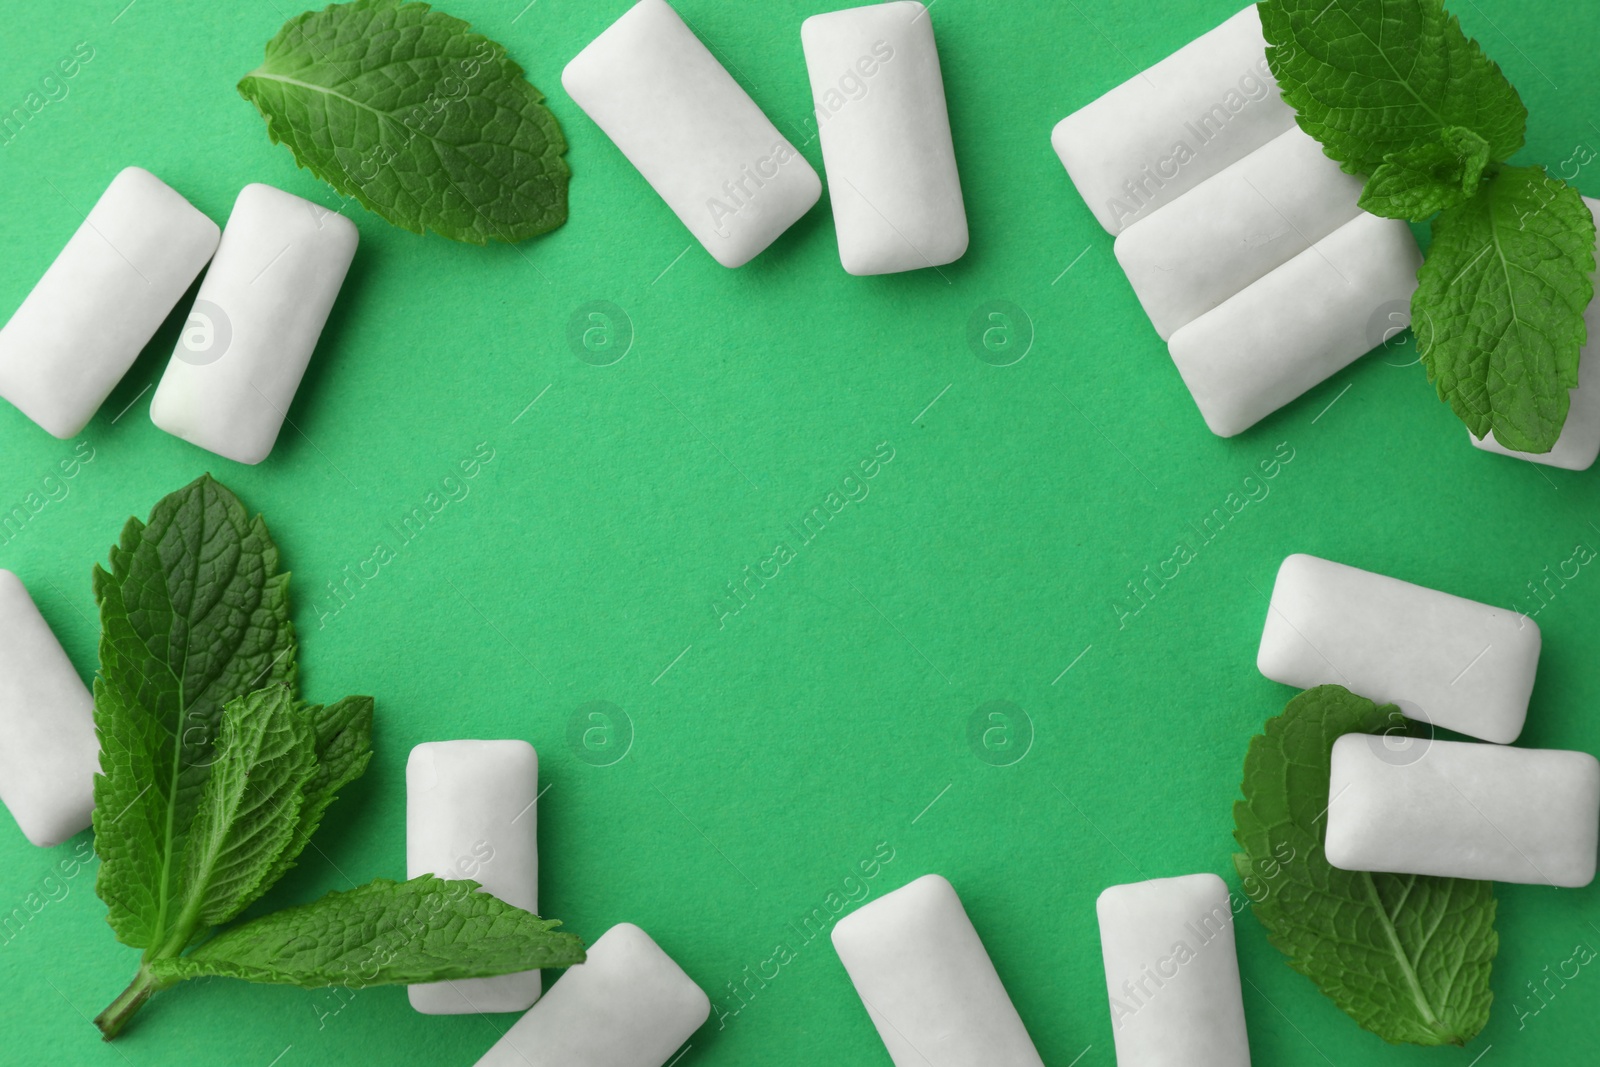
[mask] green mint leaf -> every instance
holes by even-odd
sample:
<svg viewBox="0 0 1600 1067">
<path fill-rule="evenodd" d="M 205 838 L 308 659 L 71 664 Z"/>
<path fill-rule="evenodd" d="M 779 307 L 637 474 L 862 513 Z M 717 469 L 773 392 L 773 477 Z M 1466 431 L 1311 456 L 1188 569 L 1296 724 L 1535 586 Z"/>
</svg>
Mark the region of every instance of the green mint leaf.
<svg viewBox="0 0 1600 1067">
<path fill-rule="evenodd" d="M 361 776 L 371 759 L 371 732 L 374 704 L 372 697 L 352 696 L 327 706 L 301 705 L 301 714 L 306 717 L 315 738 L 315 768 L 304 789 L 304 804 L 299 808 L 298 824 L 292 838 L 263 882 L 262 891 L 273 885 L 291 868 L 319 825 L 326 810 L 341 789 Z"/>
<path fill-rule="evenodd" d="M 120 941 L 153 952 L 165 945 L 190 894 L 184 861 L 189 837 L 214 761 L 224 703 L 266 685 L 295 686 L 295 639 L 287 601 L 287 575 L 279 572 L 278 552 L 259 516 L 252 520 L 234 495 L 207 475 L 158 502 L 146 523 L 131 519 L 111 552 L 109 572 L 96 565 L 92 581 L 101 616 L 100 667 L 94 686 L 96 732 L 101 746 L 101 774 L 95 780 L 94 843 L 101 860 L 95 890 L 108 906 L 108 920 Z"/>
<path fill-rule="evenodd" d="M 226 930 L 184 956 L 151 961 L 150 972 L 163 983 L 209 975 L 312 988 L 334 985 L 351 988 L 485 977 L 538 968 L 571 966 L 584 961 L 582 942 L 574 935 L 554 932 L 560 924 L 507 905 L 469 881 L 449 881 L 428 874 L 399 884 L 382 878 L 347 892 L 334 892 L 311 904 L 288 908 Z"/>
<path fill-rule="evenodd" d="M 187 891 L 169 947 L 174 953 L 186 946 L 195 931 L 221 924 L 236 916 L 271 884 L 265 880 L 297 833 L 306 784 L 316 771 L 315 737 L 310 720 L 297 705 L 289 688 L 280 685 L 260 690 L 225 704 L 216 754 L 188 840 L 183 886 Z"/>
<path fill-rule="evenodd" d="M 1583 315 L 1592 298 L 1596 233 L 1593 216 L 1576 190 L 1535 167 L 1500 167 L 1472 198 L 1441 213 L 1433 225 L 1433 240 L 1412 301 L 1412 320 L 1423 364 L 1440 395 L 1478 438 L 1492 430 L 1499 444 L 1514 450 L 1542 454 L 1554 446 L 1568 413 L 1571 390 L 1577 387 L 1579 358 L 1587 336 Z"/>
<path fill-rule="evenodd" d="M 1385 217 L 1420 221 L 1468 199 L 1476 192 L 1489 159 L 1489 145 L 1482 137 L 1463 127 L 1449 127 L 1441 132 L 1439 139 L 1420 143 L 1400 152 L 1392 153 L 1373 171 L 1364 188 L 1359 203 L 1364 210 Z"/>
<path fill-rule="evenodd" d="M 1464 1044 L 1486 1025 L 1492 996 L 1488 979 L 1499 942 L 1494 927 L 1496 905 L 1491 882 L 1336 870 L 1325 859 L 1323 849 L 1333 742 L 1345 733 L 1415 734 L 1418 728 L 1391 706 L 1382 707 L 1330 684 L 1300 694 L 1251 741 L 1244 766 L 1243 799 L 1235 804 L 1235 837 L 1243 853 L 1234 857 L 1244 888 L 1273 945 L 1357 1023 L 1388 1041 L 1425 1045 Z"/>
<path fill-rule="evenodd" d="M 391 223 L 419 234 L 431 230 L 448 238 L 481 245 L 490 240 L 516 242 L 558 228 L 567 218 L 566 144 L 557 120 L 502 46 L 470 30 L 469 24 L 420 4 L 386 0 L 355 0 L 292 18 L 267 45 L 264 64 L 240 80 L 238 91 L 262 112 L 272 141 L 287 144 L 300 165 Z"/>
<path fill-rule="evenodd" d="M 1463 30 L 1439 0 L 1263 0 L 1258 6 L 1267 43 L 1267 58 L 1286 102 L 1297 111 L 1298 124 L 1350 173 L 1374 176 L 1382 165 L 1425 144 L 1439 142 L 1445 131 L 1455 126 L 1468 130 L 1487 143 L 1490 160 L 1506 160 L 1523 145 L 1527 109 L 1497 66 Z"/>
</svg>

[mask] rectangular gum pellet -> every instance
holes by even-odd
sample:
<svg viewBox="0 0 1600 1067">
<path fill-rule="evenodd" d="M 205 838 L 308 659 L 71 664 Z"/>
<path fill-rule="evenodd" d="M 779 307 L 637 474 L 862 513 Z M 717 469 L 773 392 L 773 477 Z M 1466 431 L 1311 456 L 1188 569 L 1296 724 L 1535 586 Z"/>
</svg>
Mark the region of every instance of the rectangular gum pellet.
<svg viewBox="0 0 1600 1067">
<path fill-rule="evenodd" d="M 802 24 L 802 37 L 842 264 L 850 275 L 877 275 L 944 265 L 962 257 L 968 245 L 968 230 L 939 62 L 929 10 L 916 0 L 902 0 L 812 16 Z"/>
<path fill-rule="evenodd" d="M 533 1008 L 523 1015 L 479 1061 L 475 1067 L 662 1067 L 710 1016 L 710 1000 L 686 973 L 639 927 L 622 922 L 608 930 L 588 949 L 586 963 L 568 969 Z"/>
<path fill-rule="evenodd" d="M 186 326 L 152 399 L 151 419 L 161 429 L 219 455 L 246 464 L 258 464 L 271 452 L 359 243 L 356 227 L 347 218 L 265 184 L 250 184 L 238 196 Z"/>
<path fill-rule="evenodd" d="M 1297 554 L 1286 557 L 1277 574 L 1258 654 L 1258 668 L 1267 678 L 1304 689 L 1332 682 L 1379 703 L 1395 703 L 1405 715 L 1481 739 L 1502 744 L 1513 742 L 1523 729 L 1542 642 L 1537 624 L 1523 615 L 1309 555 Z"/>
<path fill-rule="evenodd" d="M 1114 235 L 1286 131 L 1294 124 L 1294 112 L 1283 103 L 1265 57 L 1265 43 L 1258 14 L 1253 4 L 1186 46 L 1063 119 L 1054 129 L 1051 142 L 1078 190 L 1100 224 Z"/>
<path fill-rule="evenodd" d="M 1575 888 L 1594 880 L 1600 824 L 1600 762 L 1584 752 L 1530 749 L 1417 738 L 1403 740 L 1381 735 L 1350 734 L 1340 737 L 1333 746 L 1325 854 L 1330 864 L 1340 869 L 1463 878 Z"/>
<path fill-rule="evenodd" d="M 562 84 L 574 101 L 604 131 L 706 249 L 722 266 L 737 268 L 756 256 L 810 209 L 820 197 L 821 182 L 814 171 L 665 0 L 641 0 L 586 47 L 563 69 Z"/>
<path fill-rule="evenodd" d="M 1226 884 L 1214 874 L 1198 874 L 1109 887 L 1098 897 L 1097 910 L 1118 1067 L 1249 1067 L 1250 1057 L 1234 932 L 1234 915 Z"/>
<path fill-rule="evenodd" d="M 1122 231 L 1115 240 L 1115 254 L 1158 333 L 1163 339 L 1309 248 L 1357 216 L 1362 179 L 1344 173 L 1314 139 L 1292 126 L 1273 140 Z"/>
<path fill-rule="evenodd" d="M 93 698 L 16 574 L 0 569 L 0 738 L 0 797 L 30 842 L 45 847 L 56 845 L 90 825 L 93 805 L 93 779 L 99 768 L 99 750 L 93 724 Z"/>
<path fill-rule="evenodd" d="M 950 882 L 931 873 L 866 905 L 838 921 L 832 933 L 832 942 L 896 1067 L 924 1067 L 931 1062 L 944 1067 L 1042 1067 L 1042 1062 L 986 951 Z"/>
<path fill-rule="evenodd" d="M 1216 307 L 1176 330 L 1168 341 L 1170 354 L 1213 434 L 1234 437 L 1380 344 L 1393 314 L 1407 314 L 1422 257 L 1407 223 L 1362 213 Z"/>
<path fill-rule="evenodd" d="M 519 740 L 454 740 L 420 744 L 413 748 L 407 764 L 406 842 L 408 879 L 430 873 L 446 879 L 472 879 L 503 902 L 537 914 L 538 863 L 536 841 L 537 754 L 530 744 Z M 532 970 L 499 976 L 410 986 L 407 991 L 413 1008 L 427 1015 L 525 1011 L 541 996 L 541 971 Z"/>
<path fill-rule="evenodd" d="M 1598 294 L 1587 306 L 1584 317 L 1588 337 L 1580 355 L 1579 386 L 1571 392 L 1569 413 L 1554 447 L 1548 453 L 1538 454 L 1510 450 L 1501 445 L 1491 432 L 1481 439 L 1468 433 L 1476 448 L 1554 467 L 1577 471 L 1589 469 L 1600 455 L 1600 376 L 1600 354 L 1600 298 Z M 1584 201 L 1595 221 L 1600 225 L 1600 201 L 1585 197 Z M 1594 276 L 1600 294 L 1600 268 Z"/>
<path fill-rule="evenodd" d="M 219 230 L 215 223 L 148 171 L 132 166 L 117 174 L 68 243 L 0 333 L 0 395 L 57 438 L 73 438 L 87 424 L 204 267 L 218 246 Z"/>
</svg>

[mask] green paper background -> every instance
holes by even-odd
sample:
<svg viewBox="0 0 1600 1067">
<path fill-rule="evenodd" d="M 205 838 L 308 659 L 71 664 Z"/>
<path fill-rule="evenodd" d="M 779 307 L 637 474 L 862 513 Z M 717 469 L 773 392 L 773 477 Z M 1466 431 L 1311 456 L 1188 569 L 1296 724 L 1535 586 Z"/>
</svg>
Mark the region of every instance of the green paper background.
<svg viewBox="0 0 1600 1067">
<path fill-rule="evenodd" d="M 1525 586 L 1600 537 L 1600 475 L 1547 470 L 1476 451 L 1404 346 L 1370 356 L 1237 439 L 1212 437 L 1048 143 L 1054 122 L 1229 16 L 1230 0 L 1162 5 L 939 0 L 933 9 L 973 238 L 966 258 L 939 271 L 861 280 L 840 270 L 826 204 L 738 272 L 716 266 L 558 84 L 561 65 L 627 7 L 627 0 L 453 0 L 448 9 L 507 45 L 557 112 L 571 143 L 572 220 L 546 239 L 483 249 L 403 233 L 350 203 L 363 244 L 276 451 L 260 468 L 239 467 L 160 432 L 148 420 L 149 395 L 183 322 L 171 319 L 82 436 L 95 457 L 0 550 L 0 564 L 21 574 L 86 679 L 96 667 L 90 572 L 129 517 L 208 469 L 266 515 L 291 570 L 307 697 L 377 695 L 376 759 L 337 805 L 302 865 L 262 903 L 275 907 L 404 870 L 404 759 L 416 742 L 457 737 L 525 737 L 541 752 L 541 904 L 588 941 L 623 919 L 643 925 L 725 1009 L 728 987 L 789 942 L 798 954 L 740 1010 L 696 1033 L 681 1065 L 888 1063 L 831 946 L 791 931 L 884 844 L 894 855 L 865 885 L 872 898 L 933 870 L 953 881 L 1047 1064 L 1114 1063 L 1093 903 L 1107 884 L 1200 871 L 1231 874 L 1231 808 L 1248 739 L 1292 694 L 1253 667 L 1266 596 L 1283 555 L 1304 550 L 1478 599 L 1533 610 Z M 261 118 L 233 89 L 293 7 L 176 0 L 9 4 L 0 46 L 0 111 L 19 103 L 81 41 L 95 56 L 0 154 L 0 312 L 17 306 L 118 168 L 147 166 L 220 223 L 243 184 L 262 180 L 337 209 L 340 200 L 268 141 Z M 48 880 L 88 834 L 51 852 L 34 848 L 0 819 L 0 917 L 20 906 L 27 920 L 0 938 L 1 1063 L 472 1064 L 514 1017 L 421 1017 L 398 989 L 342 994 L 197 981 L 159 997 L 112 1047 L 87 1022 L 131 977 L 137 953 L 114 942 L 86 870 Z M 1600 936 L 1600 891 L 1504 887 L 1492 1023 L 1467 1050 L 1392 1048 L 1356 1026 L 1272 951 L 1252 917 L 1238 923 L 1246 1011 L 1257 1064 L 1528 1064 L 1592 1060 L 1600 977 L 1585 971 L 1542 1003 L 1525 986 Z M 1600 140 L 1595 7 L 1465 0 L 1457 11 L 1519 88 L 1532 114 L 1523 159 L 1555 165 Z M 1523 744 L 1600 750 L 1600 672 L 1592 664 L 1600 575 L 1588 567 L 1538 614 L 1546 645 Z M 797 31 L 814 5 L 681 0 L 678 7 L 797 145 L 811 100 Z M 719 621 L 712 603 L 880 445 L 894 458 L 740 613 Z M 1280 447 L 1294 458 L 1147 607 L 1121 625 L 1112 604 Z M 397 558 L 341 603 L 328 591 L 479 447 L 494 457 Z M 0 511 L 26 500 L 73 450 L 0 404 Z M 966 340 L 969 317 L 995 299 L 1022 306 L 1037 334 L 1025 359 L 1001 368 L 978 360 Z M 636 337 L 625 359 L 603 368 L 578 359 L 566 336 L 575 310 L 595 300 L 624 308 Z M 1009 767 L 978 759 L 968 725 L 989 701 L 1011 701 L 1032 747 Z M 593 700 L 623 708 L 632 745 L 614 765 L 569 743 L 569 726 Z M 1592 163 L 1576 184 L 1600 195 Z"/>
</svg>

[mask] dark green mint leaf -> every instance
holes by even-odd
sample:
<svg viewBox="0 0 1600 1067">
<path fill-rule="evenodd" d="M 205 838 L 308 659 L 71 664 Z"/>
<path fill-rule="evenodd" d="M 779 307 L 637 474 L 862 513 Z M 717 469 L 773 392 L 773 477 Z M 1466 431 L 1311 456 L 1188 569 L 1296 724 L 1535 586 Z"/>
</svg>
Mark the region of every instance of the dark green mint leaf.
<svg viewBox="0 0 1600 1067">
<path fill-rule="evenodd" d="M 560 924 L 507 905 L 469 881 L 448 881 L 427 874 L 403 883 L 380 879 L 347 892 L 334 892 L 310 904 L 285 909 L 226 930 L 184 956 L 151 961 L 151 972 L 164 982 L 212 975 L 311 988 L 334 985 L 351 988 L 485 977 L 538 968 L 570 966 L 584 961 L 583 943 L 574 935 L 554 932 Z"/>
<path fill-rule="evenodd" d="M 102 861 L 95 888 L 109 908 L 108 920 L 122 942 L 155 952 L 167 941 L 190 894 L 183 858 L 212 766 L 225 702 L 267 685 L 295 686 L 295 639 L 287 602 L 287 575 L 278 571 L 278 552 L 259 516 L 252 520 L 234 495 L 207 475 L 158 502 L 146 524 L 132 518 L 111 553 L 111 571 L 94 568 L 94 588 L 101 615 L 100 669 L 94 684 L 96 731 L 100 741 L 102 773 L 95 780 L 94 843 Z"/>
<path fill-rule="evenodd" d="M 1553 448 L 1568 414 L 1571 390 L 1577 387 L 1579 358 L 1587 336 L 1583 314 L 1592 298 L 1596 225 L 1579 192 L 1536 167 L 1500 167 L 1470 200 L 1442 212 L 1433 224 L 1433 240 L 1412 301 L 1412 324 L 1430 380 L 1474 435 L 1482 437 L 1492 430 L 1501 446 L 1540 454 Z"/>
<path fill-rule="evenodd" d="M 1351 173 L 1373 176 L 1383 164 L 1422 145 L 1440 141 L 1444 131 L 1457 126 L 1473 132 L 1487 144 L 1490 160 L 1507 160 L 1523 143 L 1527 109 L 1501 72 L 1437 0 L 1264 0 L 1258 6 L 1268 47 L 1266 56 L 1287 103 L 1296 110 L 1301 129 L 1322 143 L 1327 154 Z"/>
<path fill-rule="evenodd" d="M 180 949 L 192 931 L 222 924 L 237 915 L 271 884 L 265 880 L 296 835 L 307 783 L 317 771 L 314 730 L 287 687 L 273 686 L 231 701 L 224 707 L 217 753 L 188 840 L 183 886 L 188 890 L 174 935 Z"/>
<path fill-rule="evenodd" d="M 287 144 L 300 165 L 393 224 L 417 233 L 431 230 L 451 239 L 482 245 L 493 239 L 514 243 L 556 228 L 566 220 L 569 170 L 562 157 L 567 147 L 557 120 L 502 46 L 470 30 L 469 24 L 420 4 L 391 0 L 354 0 L 292 18 L 267 45 L 264 64 L 243 78 L 237 88 L 266 117 L 270 139 Z"/>
<path fill-rule="evenodd" d="M 320 824 L 323 814 L 341 789 L 361 776 L 371 759 L 371 733 L 374 705 L 372 697 L 352 696 L 328 706 L 302 705 L 301 710 L 315 735 L 315 768 L 305 787 L 305 802 L 299 810 L 298 825 L 292 839 L 263 883 L 263 891 L 275 883 L 290 869 Z"/>
</svg>

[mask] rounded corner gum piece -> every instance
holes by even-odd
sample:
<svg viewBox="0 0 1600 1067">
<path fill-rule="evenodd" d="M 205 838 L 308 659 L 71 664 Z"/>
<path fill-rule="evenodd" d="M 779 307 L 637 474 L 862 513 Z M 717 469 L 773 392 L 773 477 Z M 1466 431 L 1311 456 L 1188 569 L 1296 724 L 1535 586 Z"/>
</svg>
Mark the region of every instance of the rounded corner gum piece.
<svg viewBox="0 0 1600 1067">
<path fill-rule="evenodd" d="M 829 189 L 841 266 L 852 276 L 873 276 L 941 266 L 958 260 L 968 250 L 969 234 L 932 21 L 927 8 L 915 0 L 898 0 L 811 16 L 802 25 L 801 36 Z"/>
<path fill-rule="evenodd" d="M 271 453 L 359 244 L 359 231 L 349 219 L 300 197 L 261 183 L 250 183 L 240 191 L 190 315 L 191 328 L 181 337 L 154 393 L 149 412 L 158 428 L 225 458 L 248 465 L 259 464 Z"/>
<path fill-rule="evenodd" d="M 0 568 L 0 738 L 0 798 L 32 845 L 54 847 L 89 826 L 92 818 L 94 776 L 99 770 L 99 747 L 93 724 L 93 698 L 18 576 Z"/>
<path fill-rule="evenodd" d="M 1600 763 L 1590 753 L 1419 738 L 1398 751 L 1381 735 L 1346 734 L 1333 744 L 1325 854 L 1332 865 L 1341 869 L 1580 888 L 1593 882 L 1600 839 Z"/>
<path fill-rule="evenodd" d="M 1234 913 L 1226 882 L 1209 872 L 1110 886 L 1097 899 L 1097 914 L 1117 1063 L 1125 1067 L 1163 1067 L 1172 1063 L 1190 1067 L 1249 1067 L 1250 1057 L 1234 931 Z"/>
<path fill-rule="evenodd" d="M 490 740 L 465 739 L 422 743 L 412 748 L 406 767 L 406 859 L 408 879 L 427 874 L 445 878 L 469 878 L 503 902 L 536 914 L 538 909 L 537 813 L 538 761 L 533 745 L 522 739 Z M 541 997 L 541 971 L 531 970 L 489 977 L 415 984 L 406 989 L 411 1006 L 421 1014 L 444 1015 L 527 1010 Z"/>
<path fill-rule="evenodd" d="M 1501 745 L 1517 739 L 1525 723 L 1541 646 L 1540 628 L 1524 615 L 1313 556 L 1298 554 L 1285 558 L 1274 584 L 1256 660 L 1263 676 L 1302 689 L 1334 683 L 1377 702 L 1397 704 L 1407 716 Z"/>
<path fill-rule="evenodd" d="M 819 201 L 822 183 L 812 168 L 665 0 L 640 0 L 577 54 L 562 71 L 562 85 L 574 101 L 605 133 L 720 265 L 736 269 L 756 257 Z"/>
<path fill-rule="evenodd" d="M 586 962 L 568 969 L 533 1007 L 518 1019 L 479 1061 L 475 1067 L 663 1067 L 710 1017 L 711 1003 L 707 995 L 644 930 L 630 923 L 618 923 L 600 936 L 588 949 Z"/>
<path fill-rule="evenodd" d="M 923 1048 L 938 1046 L 948 1067 L 1042 1067 L 1042 1062 L 952 884 L 941 875 L 927 874 L 857 909 L 834 924 L 833 945 L 896 1067 L 924 1067 Z"/>
<path fill-rule="evenodd" d="M 216 224 L 148 170 L 131 165 L 118 172 L 49 268 L 0 332 L 0 395 L 56 438 L 69 439 L 83 430 L 217 250 L 220 232 Z"/>
</svg>

